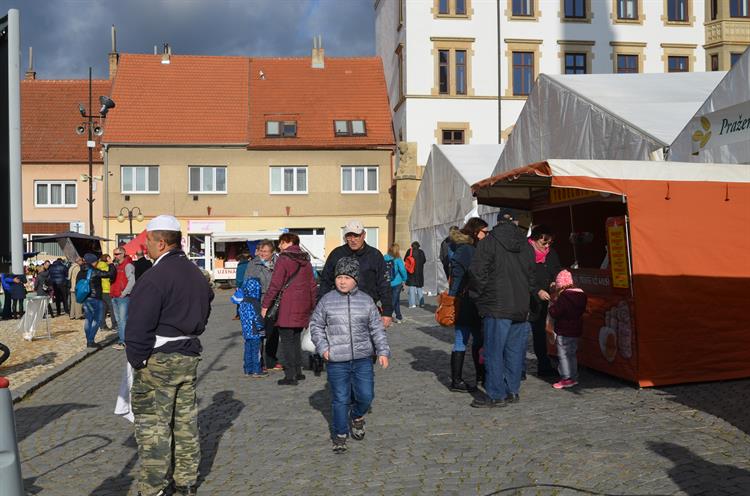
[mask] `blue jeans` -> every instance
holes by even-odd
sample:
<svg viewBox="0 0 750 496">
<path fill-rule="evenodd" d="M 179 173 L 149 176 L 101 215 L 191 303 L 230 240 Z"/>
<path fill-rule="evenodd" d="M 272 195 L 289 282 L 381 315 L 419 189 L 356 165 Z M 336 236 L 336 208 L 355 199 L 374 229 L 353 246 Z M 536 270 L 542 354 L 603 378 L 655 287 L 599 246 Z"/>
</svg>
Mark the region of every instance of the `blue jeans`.
<svg viewBox="0 0 750 496">
<path fill-rule="evenodd" d="M 403 284 L 399 284 L 391 287 L 392 291 L 392 304 L 394 311 L 396 319 L 401 320 L 403 319 L 401 312 L 400 303 L 400 296 Z"/>
<path fill-rule="evenodd" d="M 344 362 L 327 362 L 327 374 L 331 392 L 332 402 L 332 435 L 349 435 L 349 420 L 363 417 L 368 410 L 374 397 L 374 375 L 372 358 L 368 357 Z"/>
<path fill-rule="evenodd" d="M 129 304 L 129 297 L 117 297 L 112 299 L 113 312 L 118 325 L 119 344 L 124 344 L 125 340 L 125 329 L 127 320 Z"/>
<path fill-rule="evenodd" d="M 82 304 L 84 311 L 85 318 L 84 327 L 85 336 L 88 344 L 95 342 L 95 336 L 101 325 L 103 314 L 103 301 L 92 297 L 88 297 Z"/>
<path fill-rule="evenodd" d="M 521 373 L 529 329 L 529 322 L 515 322 L 509 319 L 499 319 L 486 316 L 483 320 L 484 340 L 484 357 L 486 374 L 485 387 L 488 396 L 494 400 L 505 399 L 510 393 L 518 394 L 520 389 Z"/>
<path fill-rule="evenodd" d="M 410 307 L 424 304 L 423 288 L 414 286 L 408 286 L 408 303 Z"/>
<path fill-rule="evenodd" d="M 452 351 L 457 352 L 465 352 L 471 335 L 473 342 L 472 346 L 474 347 L 479 344 L 481 348 L 482 338 L 482 328 L 474 328 L 465 324 L 457 324 L 455 327 L 455 337 L 454 346 Z"/>
</svg>

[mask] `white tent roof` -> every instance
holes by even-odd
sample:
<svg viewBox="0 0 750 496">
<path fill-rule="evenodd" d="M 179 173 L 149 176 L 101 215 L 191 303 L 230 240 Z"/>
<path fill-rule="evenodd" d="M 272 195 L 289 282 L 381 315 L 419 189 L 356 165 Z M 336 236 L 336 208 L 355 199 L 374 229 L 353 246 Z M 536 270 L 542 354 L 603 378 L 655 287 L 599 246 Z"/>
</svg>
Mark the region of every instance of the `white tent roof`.
<svg viewBox="0 0 750 496">
<path fill-rule="evenodd" d="M 740 163 L 750 163 L 750 139 L 741 140 L 719 146 L 711 146 L 711 142 L 696 155 L 692 155 L 694 143 L 691 137 L 696 130 L 701 130 L 700 121 L 700 116 L 713 117 L 709 114 L 740 105 L 738 109 L 740 115 L 744 112 L 744 119 L 750 117 L 750 64 L 750 49 L 746 49 L 744 53 L 713 91 L 672 143 L 670 149 L 669 160 L 697 162 Z M 720 122 L 716 122 L 711 126 L 713 133 L 720 132 Z"/>
<path fill-rule="evenodd" d="M 433 145 L 431 151 L 410 217 L 410 228 L 412 241 L 418 241 L 427 259 L 424 272 L 425 278 L 425 290 L 434 294 L 439 287 L 445 287 L 446 279 L 439 259 L 439 247 L 452 225 L 463 226 L 466 216 L 493 216 L 498 209 L 482 205 L 477 207 L 476 200 L 472 194 L 471 185 L 491 175 L 502 152 L 503 144 L 487 144 L 483 145 Z"/>
<path fill-rule="evenodd" d="M 550 156 L 573 159 L 649 160 L 651 152 L 669 145 L 719 82 L 725 73 L 721 72 L 697 72 L 691 73 L 617 74 L 563 75 L 540 75 L 520 115 L 494 174 L 543 160 Z"/>
</svg>

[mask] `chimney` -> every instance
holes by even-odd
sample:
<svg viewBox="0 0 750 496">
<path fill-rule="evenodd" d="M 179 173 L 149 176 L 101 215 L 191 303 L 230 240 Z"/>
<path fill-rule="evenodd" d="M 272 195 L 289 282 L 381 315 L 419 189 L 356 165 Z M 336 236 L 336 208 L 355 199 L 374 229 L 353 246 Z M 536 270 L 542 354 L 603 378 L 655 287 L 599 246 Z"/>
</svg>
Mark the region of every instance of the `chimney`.
<svg viewBox="0 0 750 496">
<path fill-rule="evenodd" d="M 119 53 L 117 52 L 116 41 L 116 29 L 114 25 L 112 25 L 111 30 L 111 51 L 108 55 L 109 67 L 109 78 L 110 80 L 114 79 L 117 71 L 119 60 Z"/>
<path fill-rule="evenodd" d="M 170 64 L 171 60 L 171 48 L 169 44 L 168 43 L 164 43 L 163 47 L 163 51 L 161 63 L 164 64 Z"/>
<path fill-rule="evenodd" d="M 32 47 L 29 47 L 28 69 L 27 70 L 25 74 L 25 79 L 28 80 L 35 80 L 36 78 L 36 73 L 33 69 L 33 51 Z"/>
<path fill-rule="evenodd" d="M 322 36 L 318 35 L 313 38 L 312 61 L 312 68 L 317 69 L 324 69 L 324 50 L 322 46 Z"/>
</svg>

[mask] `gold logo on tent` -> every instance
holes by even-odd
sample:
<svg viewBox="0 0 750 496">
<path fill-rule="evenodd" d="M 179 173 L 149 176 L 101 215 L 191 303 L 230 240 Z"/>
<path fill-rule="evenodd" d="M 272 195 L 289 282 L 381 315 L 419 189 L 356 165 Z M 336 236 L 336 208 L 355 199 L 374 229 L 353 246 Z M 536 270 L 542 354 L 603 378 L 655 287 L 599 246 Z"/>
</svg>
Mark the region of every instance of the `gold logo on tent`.
<svg viewBox="0 0 750 496">
<path fill-rule="evenodd" d="M 692 140 L 696 142 L 700 143 L 700 148 L 703 148 L 711 138 L 712 133 L 710 129 L 711 125 L 710 121 L 705 117 L 701 116 L 700 120 L 703 131 L 699 130 L 695 131 L 692 136 Z"/>
</svg>

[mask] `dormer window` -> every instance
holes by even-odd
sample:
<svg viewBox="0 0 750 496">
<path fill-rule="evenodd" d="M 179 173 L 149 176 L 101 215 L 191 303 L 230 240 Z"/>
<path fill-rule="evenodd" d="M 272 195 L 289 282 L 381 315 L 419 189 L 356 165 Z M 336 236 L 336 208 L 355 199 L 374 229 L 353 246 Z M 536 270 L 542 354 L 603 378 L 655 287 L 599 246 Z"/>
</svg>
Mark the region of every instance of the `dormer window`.
<svg viewBox="0 0 750 496">
<path fill-rule="evenodd" d="M 297 133 L 297 121 L 266 121 L 266 137 L 296 137 Z"/>
<path fill-rule="evenodd" d="M 334 120 L 334 130 L 336 136 L 366 136 L 366 126 L 364 120 Z"/>
</svg>

